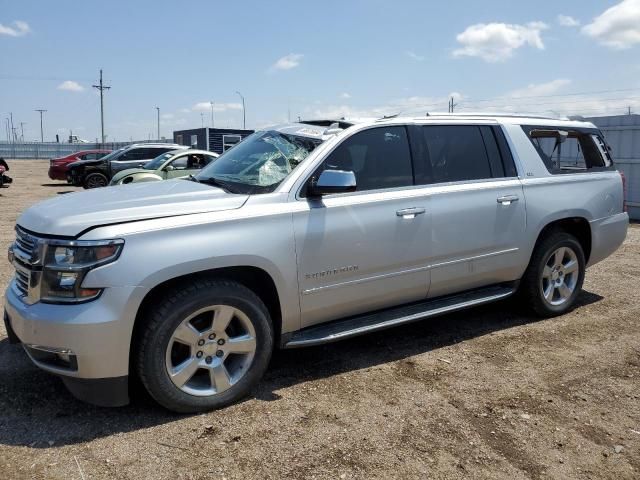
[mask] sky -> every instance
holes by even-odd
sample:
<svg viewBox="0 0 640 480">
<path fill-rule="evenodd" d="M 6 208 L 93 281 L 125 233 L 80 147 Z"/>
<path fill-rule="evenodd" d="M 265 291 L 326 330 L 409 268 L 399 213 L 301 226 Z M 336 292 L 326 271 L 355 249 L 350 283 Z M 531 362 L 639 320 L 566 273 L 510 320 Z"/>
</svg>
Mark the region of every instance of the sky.
<svg viewBox="0 0 640 480">
<path fill-rule="evenodd" d="M 40 140 L 40 119 L 35 109 L 44 109 L 45 141 L 72 133 L 94 142 L 100 135 L 100 99 L 96 88 L 100 68 L 110 89 L 105 92 L 105 133 L 109 142 L 156 138 L 157 109 L 161 111 L 161 136 L 171 137 L 174 130 L 211 126 L 211 101 L 215 127 L 242 127 L 242 94 L 246 101 L 246 128 L 258 128 L 299 118 L 371 117 L 402 112 L 446 112 L 452 96 L 457 112 L 500 111 L 554 115 L 587 115 L 640 113 L 640 0 L 539 0 L 532 2 L 505 0 L 325 0 L 321 2 L 249 0 L 241 2 L 140 0 L 132 1 L 0 0 L 0 140 L 6 140 L 4 125 L 10 111 L 19 136 L 21 121 L 25 140 Z"/>
</svg>

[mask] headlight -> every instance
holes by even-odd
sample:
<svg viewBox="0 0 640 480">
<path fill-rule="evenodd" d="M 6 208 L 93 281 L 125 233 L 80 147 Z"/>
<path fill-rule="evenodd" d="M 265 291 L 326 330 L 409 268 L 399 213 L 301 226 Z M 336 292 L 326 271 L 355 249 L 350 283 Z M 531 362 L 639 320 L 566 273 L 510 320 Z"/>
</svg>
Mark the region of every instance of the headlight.
<svg viewBox="0 0 640 480">
<path fill-rule="evenodd" d="M 85 241 L 68 241 L 48 240 L 45 252 L 45 259 L 42 272 L 41 295 L 41 301 L 51 303 L 88 301 L 100 295 L 102 289 L 90 288 L 82 288 L 82 283 L 87 273 L 94 268 L 113 262 L 119 257 L 124 241 L 119 239 L 117 240 Z"/>
</svg>

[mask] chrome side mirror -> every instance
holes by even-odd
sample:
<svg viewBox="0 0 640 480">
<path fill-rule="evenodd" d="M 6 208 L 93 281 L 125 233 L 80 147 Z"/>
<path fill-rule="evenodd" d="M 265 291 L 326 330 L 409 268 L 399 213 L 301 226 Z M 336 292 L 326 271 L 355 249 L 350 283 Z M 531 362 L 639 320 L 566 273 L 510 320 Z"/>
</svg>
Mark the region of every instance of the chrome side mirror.
<svg viewBox="0 0 640 480">
<path fill-rule="evenodd" d="M 355 174 L 353 171 L 333 170 L 324 170 L 317 179 L 312 179 L 308 187 L 307 192 L 309 197 L 317 197 L 330 194 L 350 192 L 355 191 L 357 187 Z"/>
</svg>

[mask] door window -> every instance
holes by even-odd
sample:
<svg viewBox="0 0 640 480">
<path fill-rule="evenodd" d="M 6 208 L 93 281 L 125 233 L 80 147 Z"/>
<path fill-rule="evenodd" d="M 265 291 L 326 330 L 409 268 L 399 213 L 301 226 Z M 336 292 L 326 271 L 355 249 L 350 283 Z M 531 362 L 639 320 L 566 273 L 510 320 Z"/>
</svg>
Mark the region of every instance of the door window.
<svg viewBox="0 0 640 480">
<path fill-rule="evenodd" d="M 170 163 L 170 165 L 174 167 L 174 169 L 178 170 L 182 170 L 187 169 L 188 164 L 189 160 L 189 156 L 188 155 L 184 155 L 177 158 Z"/>
<path fill-rule="evenodd" d="M 347 139 L 335 149 L 323 163 L 316 176 L 326 169 L 353 171 L 356 177 L 357 191 L 373 190 L 409 186 L 413 185 L 413 173 L 410 149 L 405 126 L 389 126 L 369 129 L 355 134 Z"/>
<path fill-rule="evenodd" d="M 489 130 L 483 132 L 479 126 L 449 125 L 435 125 L 421 127 L 426 149 L 421 159 L 424 164 L 425 175 L 420 183 L 432 183 L 455 182 L 500 177 L 504 177 L 504 170 L 494 138 Z M 484 137 L 491 140 L 489 148 L 485 147 Z M 490 162 L 489 154 L 494 161 Z"/>
</svg>

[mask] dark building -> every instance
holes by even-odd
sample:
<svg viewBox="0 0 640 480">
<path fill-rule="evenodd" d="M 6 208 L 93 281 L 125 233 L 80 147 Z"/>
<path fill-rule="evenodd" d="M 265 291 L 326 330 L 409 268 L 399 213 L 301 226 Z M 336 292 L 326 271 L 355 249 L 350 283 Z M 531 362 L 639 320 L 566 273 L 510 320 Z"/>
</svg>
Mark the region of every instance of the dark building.
<svg viewBox="0 0 640 480">
<path fill-rule="evenodd" d="M 254 132 L 253 130 L 235 129 L 226 129 L 205 127 L 203 128 L 175 131 L 172 136 L 175 143 L 188 146 L 199 149 L 211 151 L 220 154 L 232 147 Z"/>
</svg>

